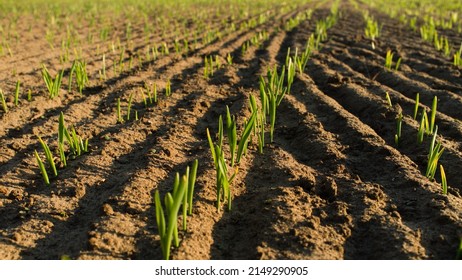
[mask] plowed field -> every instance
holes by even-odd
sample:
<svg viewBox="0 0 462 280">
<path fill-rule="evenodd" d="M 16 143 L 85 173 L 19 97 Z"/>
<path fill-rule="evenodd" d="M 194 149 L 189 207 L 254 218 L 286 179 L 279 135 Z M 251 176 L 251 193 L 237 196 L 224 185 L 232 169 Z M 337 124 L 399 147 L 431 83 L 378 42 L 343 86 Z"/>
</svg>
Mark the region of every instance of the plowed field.
<svg viewBox="0 0 462 280">
<path fill-rule="evenodd" d="M 16 28 L 20 36 L 10 44 L 11 52 L 0 57 L 0 87 L 5 94 L 8 112 L 0 111 L 0 259 L 57 259 L 67 256 L 74 259 L 162 259 L 153 199 L 156 189 L 164 194 L 170 190 L 176 172 L 182 172 L 196 158 L 199 162 L 193 208 L 186 232 L 180 232 L 181 246 L 172 250 L 171 259 L 454 259 L 462 236 L 462 109 L 462 87 L 461 70 L 454 66 L 452 60 L 421 39 L 420 34 L 388 15 L 362 4 L 356 7 L 347 1 L 340 1 L 337 21 L 327 32 L 327 38 L 311 56 L 303 74 L 297 74 L 290 93 L 285 96 L 277 110 L 274 142 L 266 145 L 262 154 L 258 153 L 257 138 L 253 138 L 231 186 L 233 202 L 231 211 L 216 208 L 216 175 L 207 140 L 206 129 L 217 132 L 219 115 L 225 116 L 227 105 L 236 117 L 239 132 L 250 114 L 249 95 L 259 96 L 259 77 L 275 65 L 283 66 L 288 50 L 303 49 L 310 35 L 316 32 L 316 22 L 329 16 L 332 3 L 328 1 L 308 1 L 295 5 L 275 4 L 237 18 L 213 12 L 202 18 L 210 30 L 221 30 L 221 35 L 207 41 L 193 35 L 174 31 L 183 25 L 189 31 L 203 25 L 193 15 L 180 9 L 178 13 L 186 18 L 177 26 L 173 9 L 170 29 L 154 29 L 148 36 L 142 19 L 112 21 L 112 35 L 103 41 L 98 30 L 105 22 L 93 24 L 83 20 L 76 23 L 81 49 L 71 50 L 69 62 L 62 62 L 61 40 L 67 32 L 56 33 L 54 49 L 45 38 L 47 26 L 31 15 L 21 18 Z M 55 155 L 59 116 L 63 111 L 67 125 L 74 125 L 78 134 L 89 141 L 89 151 L 61 166 L 49 186 L 44 184 L 33 150 L 45 158 L 37 136 L 47 142 Z M 447 196 L 442 193 L 439 169 L 433 181 L 424 176 L 431 136 L 426 136 L 422 144 L 416 144 L 420 115 L 414 121 L 413 114 L 416 93 L 420 93 L 420 106 L 429 113 L 434 95 L 438 100 L 436 119 L 438 138 L 445 149 L 439 163 L 444 166 L 449 186 Z M 67 88 L 71 63 L 79 51 L 87 64 L 89 83 L 82 93 Z M 50 100 L 41 75 L 41 62 L 54 74 L 65 69 L 59 97 Z M 370 40 L 364 36 L 364 9 L 383 26 L 373 49 Z M 204 78 L 204 56 L 217 55 L 222 65 L 208 78 Z M 399 71 L 384 69 L 385 55 L 389 49 L 402 59 Z M 131 94 L 133 98 L 131 119 L 117 123 L 116 105 L 119 98 L 125 115 Z M 158 92 L 158 103 L 144 106 L 142 91 L 155 85 Z M 170 52 L 146 59 L 144 53 L 156 45 L 160 53 L 162 42 L 167 43 Z M 402 136 L 398 146 L 395 142 L 396 118 L 400 112 L 403 116 Z M 462 34 L 445 30 L 450 42 L 456 46 L 462 41 Z M 190 41 L 189 49 L 181 53 L 175 51 L 175 40 L 183 45 L 183 38 Z M 21 81 L 21 98 L 15 107 L 13 98 L 17 79 Z M 258 34 L 265 34 L 258 44 L 249 44 L 245 52 L 242 46 Z M 294 28 L 287 28 L 287 21 L 308 13 Z M 256 23 L 248 28 L 238 28 L 252 18 Z M 104 53 L 107 77 L 101 78 Z M 171 96 L 164 95 L 168 80 L 171 84 Z M 30 88 L 32 101 L 24 98 Z M 384 99 L 387 91 L 393 106 Z M 192 4 L 192 11 L 202 7 Z M 229 53 L 232 63 L 225 61 Z M 88 34 L 95 34 L 92 43 Z"/>
</svg>

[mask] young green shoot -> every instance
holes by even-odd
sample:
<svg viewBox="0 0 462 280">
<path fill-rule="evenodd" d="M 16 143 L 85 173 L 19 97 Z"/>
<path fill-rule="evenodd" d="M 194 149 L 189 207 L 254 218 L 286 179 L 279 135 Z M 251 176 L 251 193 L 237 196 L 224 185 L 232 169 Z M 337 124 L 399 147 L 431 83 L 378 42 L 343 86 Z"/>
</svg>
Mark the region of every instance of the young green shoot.
<svg viewBox="0 0 462 280">
<path fill-rule="evenodd" d="M 455 52 L 454 57 L 453 63 L 455 67 L 462 68 L 462 42 L 461 45 L 458 51 Z"/>
<path fill-rule="evenodd" d="M 438 162 L 441 156 L 444 151 L 444 146 L 443 148 L 441 142 L 436 143 L 436 138 L 437 134 L 438 126 L 435 126 L 435 131 L 434 131 L 429 151 L 427 167 L 425 176 L 431 180 L 433 180 L 437 169 Z"/>
<path fill-rule="evenodd" d="M 287 69 L 287 93 L 290 94 L 291 88 L 292 85 L 294 80 L 296 68 L 295 69 L 295 65 L 292 59 L 292 58 L 289 57 L 286 67 Z"/>
<path fill-rule="evenodd" d="M 380 28 L 377 21 L 371 17 L 367 16 L 366 19 L 366 27 L 364 31 L 365 37 L 370 39 L 371 41 L 371 45 L 372 49 L 375 49 L 376 46 L 375 45 L 376 38 L 378 38 L 380 34 Z"/>
<path fill-rule="evenodd" d="M 442 191 L 444 195 L 447 195 L 448 188 L 447 183 L 446 175 L 442 164 L 440 164 L 440 171 L 441 179 Z"/>
<path fill-rule="evenodd" d="M 56 74 L 54 80 L 48 70 L 44 64 L 42 64 L 42 69 L 41 74 L 42 72 L 42 78 L 44 79 L 46 86 L 48 90 L 50 99 L 53 99 L 59 95 L 59 91 L 61 84 L 64 71 L 64 70 Z"/>
<path fill-rule="evenodd" d="M 419 100 L 420 96 L 419 93 L 416 93 L 415 103 L 413 115 L 413 119 L 416 120 L 419 106 Z"/>
<path fill-rule="evenodd" d="M 58 128 L 58 148 L 60 156 L 61 161 L 64 167 L 68 166 L 67 165 L 67 160 L 65 155 L 64 146 L 64 141 L 67 128 L 66 127 L 64 121 L 64 114 L 61 112 L 60 114 Z"/>
<path fill-rule="evenodd" d="M 156 103 L 157 103 L 157 86 L 154 82 L 153 86 L 152 93 L 153 102 Z"/>
<path fill-rule="evenodd" d="M 394 107 L 392 106 L 392 102 L 390 96 L 388 92 L 385 93 L 386 100 L 390 108 Z"/>
<path fill-rule="evenodd" d="M 8 109 L 5 98 L 3 91 L 0 88 L 0 100 L 2 104 L 2 106 L 4 113 L 7 113 L 8 111 Z"/>
<path fill-rule="evenodd" d="M 164 199 L 165 203 L 167 218 L 166 219 L 160 197 L 159 191 L 156 189 L 155 196 L 155 202 L 156 220 L 158 228 L 161 241 L 161 247 L 164 259 L 167 260 L 170 258 L 170 254 L 171 246 L 173 240 L 176 242 L 175 246 L 178 246 L 178 239 L 177 226 L 178 212 L 183 200 L 186 190 L 188 182 L 186 176 L 183 176 L 178 184 L 178 186 L 173 192 L 173 196 L 171 193 L 167 193 Z"/>
<path fill-rule="evenodd" d="M 189 178 L 187 194 L 188 194 L 188 215 L 192 215 L 193 197 L 195 185 L 196 178 L 198 166 L 198 161 L 196 158 L 193 162 L 192 166 L 189 173 Z"/>
<path fill-rule="evenodd" d="M 16 83 L 15 91 L 14 100 L 14 105 L 17 106 L 19 105 L 19 95 L 20 87 L 20 83 L 19 79 Z"/>
<path fill-rule="evenodd" d="M 246 152 L 248 143 L 249 142 L 249 138 L 254 128 L 254 126 L 257 116 L 257 111 L 253 112 L 249 120 L 245 123 L 243 132 L 242 133 L 241 137 L 238 144 L 237 156 L 236 161 L 237 159 L 237 163 L 239 163 L 243 155 Z"/>
<path fill-rule="evenodd" d="M 237 169 L 230 179 L 228 176 L 228 172 L 224 156 L 224 152 L 220 146 L 213 143 L 209 130 L 207 128 L 207 137 L 215 167 L 216 171 L 216 179 L 217 211 L 221 208 L 222 201 L 227 201 L 228 210 L 230 211 L 232 207 L 231 205 L 232 201 L 232 197 L 231 193 L 230 184 L 234 178 L 237 173 Z"/>
<path fill-rule="evenodd" d="M 418 132 L 418 136 L 417 136 L 419 145 L 420 144 L 422 144 L 424 137 L 425 133 L 426 135 L 430 135 L 431 133 L 428 118 L 428 117 L 424 107 L 422 110 L 422 114 Z"/>
<path fill-rule="evenodd" d="M 402 119 L 403 117 L 401 113 L 398 116 L 397 121 L 397 125 L 395 137 L 395 143 L 398 147 L 400 142 L 401 137 L 402 125 Z"/>
<path fill-rule="evenodd" d="M 393 66 L 393 57 L 394 55 L 389 49 L 386 54 L 385 63 L 385 67 L 386 69 L 391 71 Z M 400 57 L 395 64 L 394 70 L 397 71 L 398 71 L 399 67 L 401 63 L 402 58 Z"/>
<path fill-rule="evenodd" d="M 385 63 L 385 68 L 389 70 L 391 70 L 393 61 L 393 54 L 389 49 L 386 54 Z"/>
<path fill-rule="evenodd" d="M 261 102 L 262 106 L 260 110 L 257 106 L 257 104 L 254 95 L 250 95 L 250 105 L 252 113 L 257 115 L 254 127 L 254 129 L 257 134 L 258 141 L 259 151 L 262 155 L 265 142 L 265 134 L 266 116 L 266 112 L 267 101 L 266 94 L 262 88 L 259 90 L 263 90 L 263 92 L 261 92 L 261 96 L 262 100 Z"/>
<path fill-rule="evenodd" d="M 58 174 L 56 166 L 54 160 L 54 158 L 48 145 L 39 137 L 38 138 L 40 143 L 45 152 L 46 158 L 52 170 L 54 176 L 56 177 Z"/>
<path fill-rule="evenodd" d="M 75 73 L 76 77 L 76 81 L 78 88 L 80 94 L 82 94 L 83 89 L 85 88 L 88 83 L 88 77 L 86 67 L 86 63 L 83 61 L 74 61 Z"/>
<path fill-rule="evenodd" d="M 66 158 L 64 155 L 64 140 L 67 140 L 70 150 L 70 156 L 74 157 L 74 158 L 79 156 L 83 153 L 88 152 L 88 139 L 84 140 L 77 134 L 75 128 L 73 127 L 69 130 L 66 126 L 64 120 L 64 114 L 61 112 L 59 119 L 58 132 L 58 148 L 60 151 L 60 157 L 62 161 L 64 166 L 66 166 Z"/>
<path fill-rule="evenodd" d="M 432 103 L 431 113 L 430 118 L 430 132 L 433 133 L 434 133 L 435 123 L 437 108 L 437 96 L 434 96 Z"/>
<path fill-rule="evenodd" d="M 50 185 L 49 177 L 44 164 L 37 152 L 38 151 L 34 150 L 35 157 L 40 170 L 44 181 L 47 186 Z"/>
<path fill-rule="evenodd" d="M 226 121 L 226 128 L 229 145 L 230 149 L 231 157 L 231 167 L 233 167 L 235 163 L 236 156 L 237 138 L 237 133 L 235 116 L 231 116 L 228 105 L 227 107 L 226 105 L 227 110 Z"/>
<path fill-rule="evenodd" d="M 229 52 L 226 57 L 226 61 L 228 65 L 232 65 L 233 62 L 233 58 Z"/>
</svg>

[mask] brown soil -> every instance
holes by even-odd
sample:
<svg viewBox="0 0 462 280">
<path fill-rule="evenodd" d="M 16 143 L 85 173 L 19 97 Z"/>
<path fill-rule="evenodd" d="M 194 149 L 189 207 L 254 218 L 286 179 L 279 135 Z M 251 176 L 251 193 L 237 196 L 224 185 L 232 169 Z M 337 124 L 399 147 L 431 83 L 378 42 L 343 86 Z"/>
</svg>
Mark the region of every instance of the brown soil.
<svg viewBox="0 0 462 280">
<path fill-rule="evenodd" d="M 309 61 L 305 73 L 297 76 L 290 95 L 286 96 L 278 109 L 274 142 L 266 146 L 262 155 L 258 153 L 255 138 L 232 184 L 233 208 L 230 212 L 215 207 L 215 173 L 206 138 L 206 128 L 217 131 L 218 116 L 225 114 L 227 104 L 240 125 L 249 116 L 248 99 L 251 94 L 258 94 L 259 75 L 277 63 L 284 63 L 287 48 L 302 48 L 315 27 L 315 22 L 329 14 L 329 5 L 312 5 L 274 14 L 268 22 L 246 31 L 234 31 L 213 42 L 201 45 L 186 56 L 179 56 L 172 52 L 153 61 L 146 61 L 116 75 L 111 73 L 107 80 L 100 81 L 101 57 L 88 57 L 90 85 L 82 94 L 67 91 L 66 77 L 59 97 L 53 100 L 47 98 L 40 73 L 40 63 L 59 65 L 59 52 L 48 52 L 47 42 L 23 30 L 26 35 L 14 50 L 14 55 L 0 58 L 0 85 L 5 93 L 14 92 L 16 78 L 9 77 L 14 71 L 25 89 L 33 90 L 33 101 L 22 100 L 16 108 L 9 93 L 7 100 L 11 111 L 0 115 L 0 259 L 60 259 L 64 254 L 76 259 L 162 259 L 152 196 L 157 189 L 163 194 L 170 190 L 175 172 L 182 172 L 196 158 L 199 164 L 193 215 L 189 218 L 188 231 L 181 236 L 181 246 L 172 252 L 172 259 L 454 259 L 462 233 L 462 179 L 460 172 L 462 165 L 462 88 L 461 71 L 453 67 L 450 60 L 422 41 L 418 34 L 385 15 L 371 11 L 384 26 L 375 50 L 363 35 L 364 23 L 361 12 L 345 4 L 340 6 L 341 16 L 335 26 L 328 30 L 328 39 Z M 90 152 L 69 162 L 47 188 L 43 182 L 34 157 L 34 150 L 42 152 L 36 134 L 44 138 L 54 148 L 60 111 L 82 136 L 89 139 Z M 449 186 L 449 195 L 443 195 L 439 181 L 431 181 L 424 177 L 429 139 L 421 145 L 416 144 L 418 122 L 412 119 L 414 99 L 418 91 L 422 106 L 430 107 L 433 97 L 438 96 L 438 133 L 445 149 L 441 162 L 445 168 Z M 135 97 L 133 110 L 138 110 L 139 120 L 116 123 L 116 99 L 121 98 L 124 111 L 131 92 Z M 158 105 L 145 109 L 139 92 L 146 84 L 157 84 L 160 95 Z M 203 76 L 203 56 L 219 54 L 224 66 L 207 80 Z M 291 31 L 284 31 L 282 23 L 308 8 L 315 9 L 312 18 L 303 22 Z M 389 48 L 404 60 L 399 71 L 387 71 L 383 68 L 385 53 Z M 242 54 L 241 45 L 260 31 L 268 31 L 268 40 Z M 399 147 L 394 142 L 397 114 L 402 111 L 404 116 L 403 136 Z M 144 49 L 146 44 L 135 25 L 132 52 Z M 162 93 L 169 78 L 172 85 L 172 95 L 166 98 Z M 229 52 L 233 55 L 233 64 L 227 66 L 224 59 Z M 390 94 L 394 106 L 390 108 L 385 99 L 385 91 Z M 87 53 L 97 52 L 93 44 L 85 47 Z M 117 59 L 117 54 L 107 59 L 111 63 Z M 222 21 L 215 19 L 216 27 Z"/>
</svg>

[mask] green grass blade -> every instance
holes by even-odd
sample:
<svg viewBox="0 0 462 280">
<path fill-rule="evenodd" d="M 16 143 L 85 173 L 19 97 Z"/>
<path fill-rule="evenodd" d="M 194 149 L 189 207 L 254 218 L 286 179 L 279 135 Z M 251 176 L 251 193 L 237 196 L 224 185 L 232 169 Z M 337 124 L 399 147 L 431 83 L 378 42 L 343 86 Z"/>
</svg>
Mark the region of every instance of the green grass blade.
<svg viewBox="0 0 462 280">
<path fill-rule="evenodd" d="M 419 93 L 416 93 L 415 105 L 414 108 L 413 119 L 416 120 L 419 106 L 419 100 L 420 96 Z"/>
<path fill-rule="evenodd" d="M 59 120 L 58 131 L 58 143 L 60 144 L 64 144 L 64 139 L 66 127 L 65 128 L 64 115 L 62 111 L 60 114 Z"/>
<path fill-rule="evenodd" d="M 52 170 L 55 177 L 58 175 L 57 169 L 55 164 L 53 156 L 47 144 L 39 137 L 39 141 L 43 149 L 44 149 L 47 160 Z"/>
<path fill-rule="evenodd" d="M 386 92 L 386 99 L 389 106 L 390 108 L 394 107 L 392 105 L 392 102 L 390 96 L 388 92 Z"/>
<path fill-rule="evenodd" d="M 188 195 L 189 187 L 189 182 L 190 170 L 189 165 L 186 170 L 186 172 L 184 176 L 186 177 L 186 181 L 181 181 L 182 184 L 184 184 L 180 187 L 185 189 L 185 193 L 183 196 L 182 208 L 182 212 L 183 230 L 186 231 L 187 229 L 187 215 L 188 205 L 188 201 L 189 193 Z"/>
<path fill-rule="evenodd" d="M 271 97 L 270 98 L 269 110 L 270 114 L 270 141 L 273 142 L 273 137 L 275 124 L 276 116 L 276 106 L 277 101 L 275 97 L 273 96 Z"/>
<path fill-rule="evenodd" d="M 16 84 L 15 90 L 14 101 L 14 105 L 17 106 L 18 106 L 19 102 L 19 97 L 20 85 L 20 81 L 18 80 Z"/>
<path fill-rule="evenodd" d="M 70 73 L 69 75 L 68 92 L 70 93 L 72 88 L 72 84 L 74 73 L 76 69 L 76 61 L 74 61 L 71 67 Z"/>
<path fill-rule="evenodd" d="M 195 159 L 192 165 L 190 172 L 188 187 L 188 214 L 191 215 L 192 215 L 192 208 L 193 204 L 192 204 L 194 192 L 196 178 L 198 166 L 198 161 L 199 160 Z"/>
<path fill-rule="evenodd" d="M 443 165 L 440 164 L 440 170 L 441 180 L 442 190 L 444 195 L 447 195 L 447 182 L 446 175 L 444 170 Z"/>
<path fill-rule="evenodd" d="M 156 190 L 155 195 L 155 199 L 154 201 L 155 205 L 156 221 L 161 241 L 161 247 L 164 259 L 168 259 L 170 257 L 167 255 L 167 251 L 164 245 L 165 245 L 166 241 L 166 224 L 165 217 L 163 209 L 160 198 L 160 195 L 158 190 Z"/>
<path fill-rule="evenodd" d="M 433 133 L 434 133 L 435 121 L 436 117 L 437 105 L 437 97 L 435 96 L 433 100 L 432 105 L 430 121 L 430 132 Z"/>
<path fill-rule="evenodd" d="M 6 102 L 3 91 L 0 88 L 0 98 L 2 105 L 3 110 L 6 114 L 8 112 L 8 108 Z"/>
<path fill-rule="evenodd" d="M 219 117 L 218 130 L 218 147 L 219 145 L 220 149 L 222 149 L 223 139 L 223 122 L 221 114 Z"/>
<path fill-rule="evenodd" d="M 231 166 L 234 166 L 235 160 L 235 152 L 237 144 L 237 132 L 235 118 L 231 116 L 228 105 L 227 107 L 226 105 L 227 111 L 226 121 L 227 131 L 227 135 L 230 148 L 231 158 Z"/>
<path fill-rule="evenodd" d="M 237 161 L 237 163 L 239 163 L 241 158 L 247 147 L 249 137 L 254 127 L 254 125 L 257 114 L 258 113 L 254 112 L 251 117 L 246 124 L 240 140 L 238 144 Z"/>
<path fill-rule="evenodd" d="M 214 145 L 211 137 L 208 128 L 206 129 L 207 135 L 207 137 L 210 149 L 215 166 L 217 166 L 217 157 L 215 151 Z"/>
<path fill-rule="evenodd" d="M 36 159 L 40 170 L 44 181 L 46 185 L 50 185 L 50 183 L 48 175 L 45 167 L 42 160 L 41 159 L 36 150 L 33 152 L 35 153 L 35 157 Z"/>
</svg>

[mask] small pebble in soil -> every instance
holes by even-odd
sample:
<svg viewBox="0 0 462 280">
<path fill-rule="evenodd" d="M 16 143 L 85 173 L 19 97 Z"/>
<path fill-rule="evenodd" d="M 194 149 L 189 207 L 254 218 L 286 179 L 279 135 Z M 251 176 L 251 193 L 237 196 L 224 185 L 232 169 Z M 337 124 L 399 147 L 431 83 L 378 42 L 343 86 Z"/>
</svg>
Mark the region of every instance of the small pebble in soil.
<svg viewBox="0 0 462 280">
<path fill-rule="evenodd" d="M 103 206 L 103 210 L 106 215 L 110 215 L 109 216 L 114 214 L 114 211 L 112 207 L 108 204 L 104 204 Z"/>
</svg>

